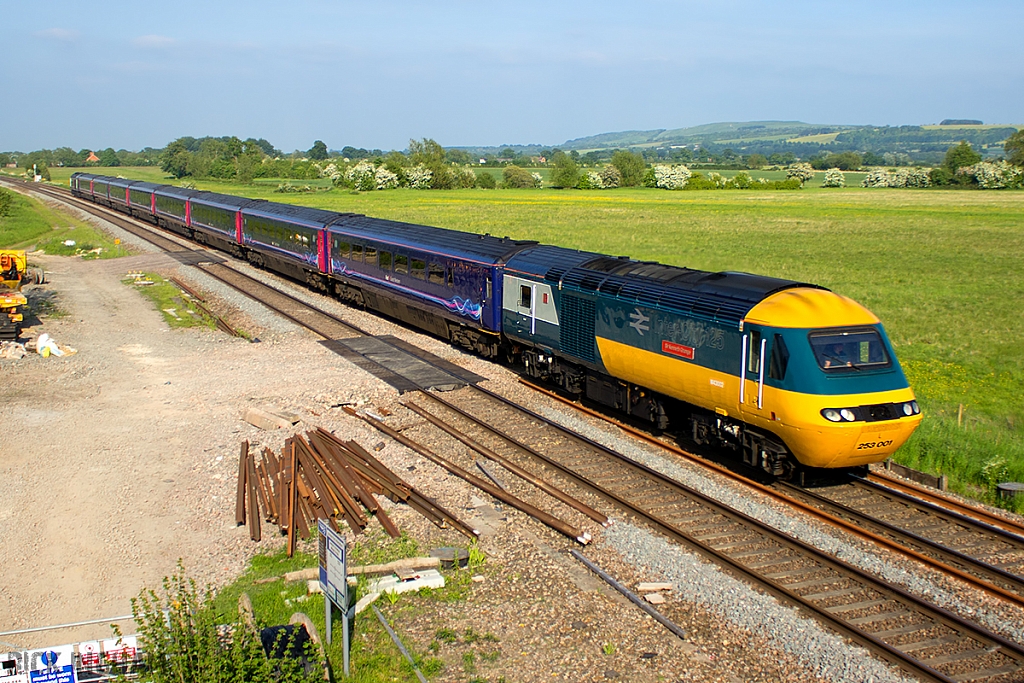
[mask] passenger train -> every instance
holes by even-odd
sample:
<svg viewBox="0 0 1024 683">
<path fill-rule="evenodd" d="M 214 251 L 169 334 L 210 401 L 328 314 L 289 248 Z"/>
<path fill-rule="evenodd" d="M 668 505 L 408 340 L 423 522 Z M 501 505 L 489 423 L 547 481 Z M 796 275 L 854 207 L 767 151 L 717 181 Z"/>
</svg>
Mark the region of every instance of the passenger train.
<svg viewBox="0 0 1024 683">
<path fill-rule="evenodd" d="M 697 443 L 732 448 L 745 463 L 782 478 L 806 468 L 855 468 L 885 459 L 904 443 L 921 421 L 921 412 L 878 317 L 856 302 L 817 285 L 738 272 L 708 272 L 540 244 L 111 177 L 76 172 L 71 179 L 72 194 L 131 215 L 300 281 L 340 299 L 388 315 L 492 359 L 513 362 L 525 376 L 557 385 L 568 394 L 603 404 L 663 429 L 683 430 Z"/>
</svg>

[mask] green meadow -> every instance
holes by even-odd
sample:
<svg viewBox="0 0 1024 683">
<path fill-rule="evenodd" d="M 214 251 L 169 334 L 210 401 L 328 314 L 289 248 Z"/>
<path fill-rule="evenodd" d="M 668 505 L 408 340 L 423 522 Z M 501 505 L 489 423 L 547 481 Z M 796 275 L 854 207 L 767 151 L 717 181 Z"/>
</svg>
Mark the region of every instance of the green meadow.
<svg viewBox="0 0 1024 683">
<path fill-rule="evenodd" d="M 68 255 L 84 254 L 85 258 L 112 258 L 122 253 L 115 245 L 111 237 L 87 223 L 62 211 L 57 210 L 40 201 L 9 190 L 4 190 L 13 198 L 7 216 L 0 216 L 0 249 L 37 249 L 49 254 Z M 64 242 L 74 242 L 70 246 Z"/>
<path fill-rule="evenodd" d="M 994 485 L 1001 481 L 1024 481 L 1024 315 L 1024 192 L 954 190 L 820 189 L 820 172 L 811 187 L 796 191 L 715 190 L 671 192 L 644 188 L 603 191 L 551 190 L 490 190 L 353 192 L 339 189 L 308 194 L 280 194 L 270 186 L 198 181 L 199 188 L 272 200 L 522 239 L 709 270 L 738 270 L 816 283 L 860 301 L 882 319 L 925 412 L 924 424 L 895 458 L 910 466 L 949 475 L 952 488 L 994 502 Z M 155 169 L 120 169 L 124 176 L 167 182 Z"/>
</svg>

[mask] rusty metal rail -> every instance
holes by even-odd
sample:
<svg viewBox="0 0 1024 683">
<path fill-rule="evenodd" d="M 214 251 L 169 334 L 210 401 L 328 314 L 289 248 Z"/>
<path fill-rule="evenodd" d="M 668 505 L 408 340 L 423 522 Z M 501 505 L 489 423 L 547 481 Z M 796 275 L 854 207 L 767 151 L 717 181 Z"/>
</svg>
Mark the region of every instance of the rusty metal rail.
<svg viewBox="0 0 1024 683">
<path fill-rule="evenodd" d="M 344 521 L 354 533 L 359 534 L 368 526 L 370 517 L 375 518 L 392 538 L 397 538 L 401 532 L 373 496 L 384 494 L 394 501 L 407 503 L 441 528 L 451 527 L 474 539 L 479 533 L 405 482 L 354 442 L 343 442 L 324 430 L 318 429 L 305 436 L 296 435 L 288 439 L 279 455 L 266 448 L 258 462 L 247 442 L 243 442 L 240 450 L 236 508 L 236 524 L 247 524 L 253 541 L 261 540 L 261 507 L 265 521 L 276 524 L 287 537 L 289 557 L 294 553 L 296 536 L 307 540 L 317 519 L 325 519 L 338 531 L 338 521 Z"/>
</svg>

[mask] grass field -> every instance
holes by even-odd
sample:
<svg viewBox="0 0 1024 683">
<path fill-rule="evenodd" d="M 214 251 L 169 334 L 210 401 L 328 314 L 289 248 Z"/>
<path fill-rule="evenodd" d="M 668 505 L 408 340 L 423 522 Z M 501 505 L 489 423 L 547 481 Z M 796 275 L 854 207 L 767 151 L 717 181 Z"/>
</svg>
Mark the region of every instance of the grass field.
<svg viewBox="0 0 1024 683">
<path fill-rule="evenodd" d="M 353 192 L 337 189 L 327 193 L 282 195 L 265 186 L 199 182 L 200 187 L 235 194 L 542 242 L 710 270 L 739 270 L 817 283 L 860 301 L 882 318 L 925 411 L 926 420 L 896 458 L 905 464 L 948 474 L 955 488 L 992 501 L 994 483 L 1007 480 L 1024 481 L 1024 404 L 1019 395 L 1024 382 L 1024 267 L 1024 192 L 989 192 L 960 190 L 806 189 L 798 191 L 718 191 L 672 192 L 640 188 L 608 191 L 496 190 Z M 145 175 L 123 168 L 123 175 L 160 180 L 150 168 Z"/>
<path fill-rule="evenodd" d="M 86 254 L 87 257 L 109 258 L 117 256 L 119 252 L 111 238 L 88 224 L 63 212 L 53 209 L 39 201 L 11 191 L 14 199 L 9 216 L 0 217 L 0 248 L 19 249 L 33 248 L 52 254 L 71 255 L 100 249 L 96 254 Z M 65 245 L 66 240 L 74 242 L 71 246 Z"/>
</svg>

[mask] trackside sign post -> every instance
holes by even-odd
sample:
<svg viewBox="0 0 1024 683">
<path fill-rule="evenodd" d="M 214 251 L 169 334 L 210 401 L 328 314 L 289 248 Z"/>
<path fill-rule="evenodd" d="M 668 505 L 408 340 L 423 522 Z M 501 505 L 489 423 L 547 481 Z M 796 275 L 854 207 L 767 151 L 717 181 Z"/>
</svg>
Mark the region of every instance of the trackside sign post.
<svg viewBox="0 0 1024 683">
<path fill-rule="evenodd" d="M 350 612 L 347 585 L 347 562 L 345 539 L 332 529 L 326 520 L 318 518 L 319 581 L 325 598 L 326 643 L 332 644 L 332 605 L 337 606 L 343 616 L 343 668 L 345 676 L 349 675 L 350 636 L 349 621 L 352 616 Z"/>
<path fill-rule="evenodd" d="M 78 683 L 73 658 L 73 646 L 66 645 L 50 649 L 30 651 L 29 656 L 30 667 L 29 672 L 29 683 Z"/>
</svg>

